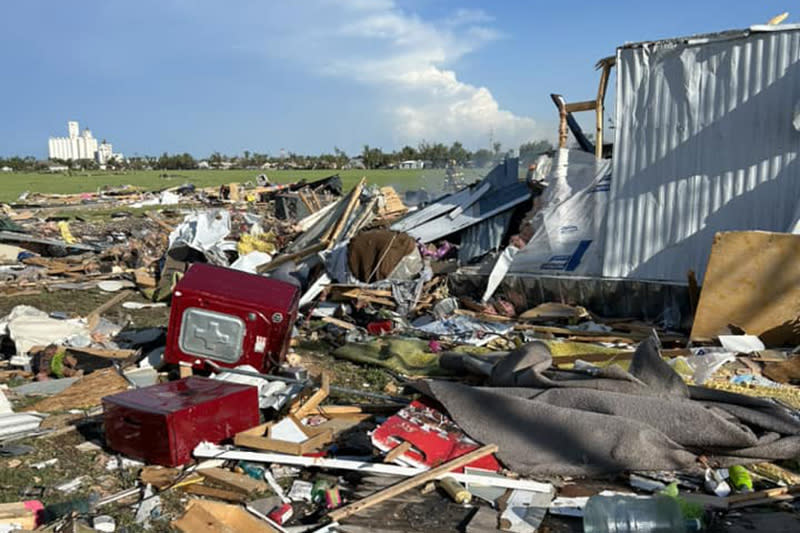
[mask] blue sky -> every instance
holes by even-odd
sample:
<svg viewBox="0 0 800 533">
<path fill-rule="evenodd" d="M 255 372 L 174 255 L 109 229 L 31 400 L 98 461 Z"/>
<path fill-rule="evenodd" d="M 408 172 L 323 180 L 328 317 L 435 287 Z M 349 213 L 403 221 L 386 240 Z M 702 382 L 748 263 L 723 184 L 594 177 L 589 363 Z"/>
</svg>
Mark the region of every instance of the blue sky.
<svg viewBox="0 0 800 533">
<path fill-rule="evenodd" d="M 231 154 L 246 150 L 276 154 L 283 150 L 305 153 L 332 152 L 334 145 L 354 154 L 366 143 L 389 150 L 421 141 L 462 141 L 471 149 L 488 146 L 490 137 L 509 149 L 534 138 L 555 138 L 556 113 L 548 94 L 557 92 L 574 101 L 594 98 L 599 76 L 592 66 L 623 43 L 746 27 L 793 8 L 794 3 L 763 1 L 576 2 L 408 0 L 318 0 L 213 2 L 182 0 L 85 0 L 77 2 L 25 0 L 0 3 L 0 102 L 0 155 L 24 154 L 45 158 L 47 137 L 66 134 L 66 121 L 78 120 L 127 155 L 188 151 L 201 158 L 215 151 Z M 612 107 L 613 85 L 606 106 Z M 800 20 L 792 12 L 787 22 Z"/>
</svg>

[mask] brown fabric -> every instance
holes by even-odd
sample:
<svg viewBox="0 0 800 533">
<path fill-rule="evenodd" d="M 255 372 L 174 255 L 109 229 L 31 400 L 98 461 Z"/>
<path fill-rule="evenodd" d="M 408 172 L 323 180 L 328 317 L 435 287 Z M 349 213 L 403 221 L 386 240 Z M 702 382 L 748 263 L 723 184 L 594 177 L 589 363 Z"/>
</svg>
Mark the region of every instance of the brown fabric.
<svg viewBox="0 0 800 533">
<path fill-rule="evenodd" d="M 372 282 L 386 279 L 391 273 L 397 264 L 401 260 L 415 249 L 416 245 L 415 240 L 405 233 L 386 230 L 370 230 L 358 234 L 349 242 L 348 257 L 348 266 L 355 277 L 364 282 Z"/>
</svg>

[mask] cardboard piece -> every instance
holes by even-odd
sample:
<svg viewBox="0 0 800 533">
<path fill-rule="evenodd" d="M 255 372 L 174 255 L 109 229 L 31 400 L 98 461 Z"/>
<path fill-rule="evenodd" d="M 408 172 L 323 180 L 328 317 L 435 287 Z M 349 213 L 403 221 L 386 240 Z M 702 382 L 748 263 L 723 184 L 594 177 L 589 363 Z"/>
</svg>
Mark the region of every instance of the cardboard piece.
<svg viewBox="0 0 800 533">
<path fill-rule="evenodd" d="M 265 522 L 254 517 L 240 506 L 196 499 L 189 502 L 186 513 L 180 518 L 172 522 L 172 526 L 186 533 L 278 533 L 275 529 Z"/>
<path fill-rule="evenodd" d="M 758 336 L 768 346 L 797 345 L 800 341 L 800 270 L 796 267 L 800 262 L 800 235 L 754 231 L 718 232 L 714 239 L 691 334 L 691 340 L 709 340 L 721 334 L 729 334 L 728 325 L 732 324 L 741 328 L 749 334 Z"/>
</svg>

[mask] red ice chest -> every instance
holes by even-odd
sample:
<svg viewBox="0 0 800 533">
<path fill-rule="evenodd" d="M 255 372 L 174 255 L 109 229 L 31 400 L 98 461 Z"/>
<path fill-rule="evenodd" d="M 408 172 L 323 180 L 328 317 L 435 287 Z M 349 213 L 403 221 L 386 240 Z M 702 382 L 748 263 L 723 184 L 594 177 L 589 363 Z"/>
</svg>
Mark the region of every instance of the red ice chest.
<svg viewBox="0 0 800 533">
<path fill-rule="evenodd" d="M 164 360 L 172 364 L 186 362 L 197 368 L 203 368 L 205 360 L 211 360 L 221 366 L 232 367 L 246 364 L 266 373 L 283 362 L 290 340 L 292 326 L 296 319 L 300 293 L 298 288 L 290 283 L 234 270 L 205 264 L 194 264 L 174 287 Z"/>
<path fill-rule="evenodd" d="M 105 437 L 109 447 L 123 454 L 149 463 L 172 467 L 187 463 L 191 460 L 193 448 L 202 441 L 219 443 L 241 431 L 254 427 L 259 424 L 258 391 L 255 387 L 199 377 L 190 377 L 180 380 L 127 391 L 103 398 Z"/>
</svg>

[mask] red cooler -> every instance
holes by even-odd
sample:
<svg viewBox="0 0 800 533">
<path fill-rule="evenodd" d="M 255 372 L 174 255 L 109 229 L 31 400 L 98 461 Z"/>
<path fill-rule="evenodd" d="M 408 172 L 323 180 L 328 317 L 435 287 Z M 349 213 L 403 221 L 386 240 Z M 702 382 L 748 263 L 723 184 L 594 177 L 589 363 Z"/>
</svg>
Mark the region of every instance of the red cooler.
<svg viewBox="0 0 800 533">
<path fill-rule="evenodd" d="M 107 446 L 121 453 L 148 463 L 172 467 L 188 463 L 192 458 L 192 450 L 202 441 L 219 443 L 259 424 L 258 388 L 200 377 L 190 377 L 185 379 L 127 391 L 103 398 L 105 434 Z"/>
<path fill-rule="evenodd" d="M 202 368 L 207 358 L 226 368 L 247 364 L 265 373 L 282 363 L 288 349 L 293 324 L 296 319 L 300 293 L 298 287 L 289 283 L 239 271 L 205 264 L 194 264 L 176 285 L 173 292 L 165 355 L 165 362 L 175 364 L 186 361 L 196 368 Z"/>
</svg>

